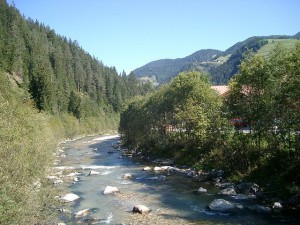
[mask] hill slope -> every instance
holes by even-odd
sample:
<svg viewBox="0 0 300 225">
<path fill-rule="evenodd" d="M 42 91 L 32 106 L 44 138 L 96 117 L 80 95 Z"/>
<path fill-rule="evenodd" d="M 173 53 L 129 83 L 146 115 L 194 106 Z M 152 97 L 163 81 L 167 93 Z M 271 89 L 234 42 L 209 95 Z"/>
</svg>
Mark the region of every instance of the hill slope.
<svg viewBox="0 0 300 225">
<path fill-rule="evenodd" d="M 300 32 L 292 36 L 281 35 L 261 36 L 262 37 L 257 36 L 251 37 L 243 41 L 236 43 L 225 51 L 224 52 L 216 50 L 200 50 L 187 57 L 178 59 L 169 59 L 153 61 L 133 71 L 138 78 L 145 77 L 155 77 L 159 83 L 164 83 L 169 81 L 180 72 L 185 71 L 190 71 L 194 70 L 199 71 L 204 71 L 210 75 L 212 83 L 218 85 L 223 84 L 227 84 L 229 80 L 237 71 L 244 54 L 248 51 L 251 50 L 256 53 L 265 55 L 279 43 L 283 44 L 283 45 L 292 47 L 300 39 Z"/>
<path fill-rule="evenodd" d="M 29 92 L 38 110 L 50 112 L 57 115 L 68 112 L 78 118 L 90 116 L 98 116 L 119 111 L 123 102 L 127 99 L 146 92 L 145 85 L 143 85 L 133 76 L 119 76 L 114 67 L 107 67 L 100 61 L 90 55 L 79 46 L 78 42 L 56 34 L 55 31 L 39 22 L 30 19 L 26 20 L 22 17 L 17 9 L 7 4 L 5 0 L 0 0 L 0 70 L 4 71 L 10 74 L 15 81 L 23 88 Z"/>
<path fill-rule="evenodd" d="M 201 50 L 194 53 L 188 56 L 183 58 L 171 59 L 163 59 L 151 62 L 133 71 L 133 72 L 138 78 L 145 77 L 150 77 L 154 76 L 156 77 L 158 82 L 161 83 L 167 82 L 181 71 L 190 64 L 194 62 L 203 62 L 212 60 L 215 56 L 221 53 L 221 51 L 217 50 L 207 49 L 205 50 Z"/>
</svg>

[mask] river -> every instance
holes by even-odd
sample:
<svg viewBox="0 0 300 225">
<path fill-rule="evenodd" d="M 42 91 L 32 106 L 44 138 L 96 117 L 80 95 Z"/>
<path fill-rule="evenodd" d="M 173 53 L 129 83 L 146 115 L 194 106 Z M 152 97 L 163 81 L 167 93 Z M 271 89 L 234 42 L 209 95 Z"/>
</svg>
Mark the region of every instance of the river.
<svg viewBox="0 0 300 225">
<path fill-rule="evenodd" d="M 81 198 L 76 201 L 66 205 L 72 213 L 69 216 L 62 214 L 60 219 L 67 224 L 170 224 L 290 224 L 297 224 L 296 220 L 283 217 L 281 214 L 274 213 L 265 215 L 255 213 L 245 209 L 228 213 L 215 212 L 208 209 L 209 203 L 215 199 L 221 197 L 217 195 L 219 189 L 206 182 L 198 182 L 187 176 L 180 174 L 174 173 L 147 171 L 143 171 L 144 166 L 156 166 L 139 160 L 121 156 L 123 154 L 115 148 L 119 140 L 118 136 L 107 136 L 105 137 L 87 137 L 72 141 L 61 143 L 60 148 L 64 150 L 64 155 L 57 169 L 69 167 L 70 171 L 63 171 L 65 175 L 70 172 L 78 172 L 78 182 L 70 182 L 68 186 L 68 191 L 76 194 Z M 132 214 L 133 205 L 141 204 L 148 207 L 152 210 L 148 215 Z M 112 186 L 116 187 L 121 191 L 118 193 L 104 196 L 103 192 L 106 186 Z M 255 204 L 255 200 L 235 200 L 229 196 L 225 199 L 245 205 Z M 89 215 L 82 218 L 74 218 L 74 213 L 84 209 L 89 209 Z M 162 174 L 166 176 L 165 181 L 156 181 L 148 178 L 160 176 Z M 199 187 L 207 188 L 208 192 L 203 194 L 194 194 Z M 121 177 L 126 173 L 130 173 L 134 175 L 134 179 L 125 179 Z M 96 175 L 88 175 L 91 170 L 100 173 Z"/>
</svg>

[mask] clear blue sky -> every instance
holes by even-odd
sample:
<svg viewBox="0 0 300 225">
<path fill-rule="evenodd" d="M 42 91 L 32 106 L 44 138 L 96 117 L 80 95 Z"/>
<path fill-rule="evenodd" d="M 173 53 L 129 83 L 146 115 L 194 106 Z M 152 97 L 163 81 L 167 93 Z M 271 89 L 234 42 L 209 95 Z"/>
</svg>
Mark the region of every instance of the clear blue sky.
<svg viewBox="0 0 300 225">
<path fill-rule="evenodd" d="M 210 48 L 214 49 L 225 50 L 237 42 L 252 36 L 277 34 L 292 35 L 300 31 L 300 0 L 194 0 L 14 0 L 15 6 L 26 16 L 50 26 L 56 33 L 78 41 L 85 50 L 99 59 L 106 65 L 116 67 L 119 73 L 124 69 L 128 73 L 132 70 L 154 60 L 166 58 L 179 58 L 184 57 L 198 50 Z M 7 0 L 9 4 L 13 0 Z"/>
</svg>

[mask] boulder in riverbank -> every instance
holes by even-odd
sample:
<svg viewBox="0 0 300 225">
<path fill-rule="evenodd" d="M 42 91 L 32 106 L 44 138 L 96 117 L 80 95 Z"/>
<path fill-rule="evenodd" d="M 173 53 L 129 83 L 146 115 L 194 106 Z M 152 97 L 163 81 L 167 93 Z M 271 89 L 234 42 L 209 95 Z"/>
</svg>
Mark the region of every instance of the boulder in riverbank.
<svg viewBox="0 0 300 225">
<path fill-rule="evenodd" d="M 53 180 L 53 184 L 56 185 L 63 183 L 63 180 L 59 179 L 55 179 L 57 180 Z"/>
<path fill-rule="evenodd" d="M 90 213 L 90 209 L 84 209 L 82 210 L 81 210 L 74 214 L 74 217 L 77 218 L 81 218 L 86 216 Z"/>
<path fill-rule="evenodd" d="M 147 207 L 143 205 L 136 205 L 135 207 L 134 205 L 132 212 L 135 213 L 146 214 L 150 212 L 151 210 Z"/>
<path fill-rule="evenodd" d="M 79 196 L 73 193 L 69 193 L 65 195 L 60 198 L 62 200 L 68 202 L 72 202 L 80 198 Z"/>
<path fill-rule="evenodd" d="M 88 176 L 95 175 L 99 175 L 101 173 L 96 171 L 91 170 L 88 175 Z"/>
</svg>

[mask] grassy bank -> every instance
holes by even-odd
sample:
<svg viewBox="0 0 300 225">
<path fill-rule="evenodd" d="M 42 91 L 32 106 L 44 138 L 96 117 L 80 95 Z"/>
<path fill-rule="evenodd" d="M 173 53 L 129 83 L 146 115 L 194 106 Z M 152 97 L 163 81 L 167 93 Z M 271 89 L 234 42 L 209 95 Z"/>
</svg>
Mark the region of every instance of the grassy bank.
<svg viewBox="0 0 300 225">
<path fill-rule="evenodd" d="M 118 115 L 107 115 L 100 118 L 85 118 L 79 121 L 74 117 L 68 114 L 56 116 L 37 111 L 34 107 L 32 101 L 27 93 L 15 85 L 4 73 L 0 73 L 0 175 L 0 224 L 38 224 L 48 219 L 49 213 L 49 208 L 53 202 L 53 192 L 44 179 L 47 169 L 52 165 L 55 149 L 58 142 L 64 139 L 73 138 L 80 135 L 91 134 L 102 132 L 108 132 L 116 129 L 118 122 Z M 38 182 L 42 184 L 40 189 L 35 186 Z"/>
</svg>

